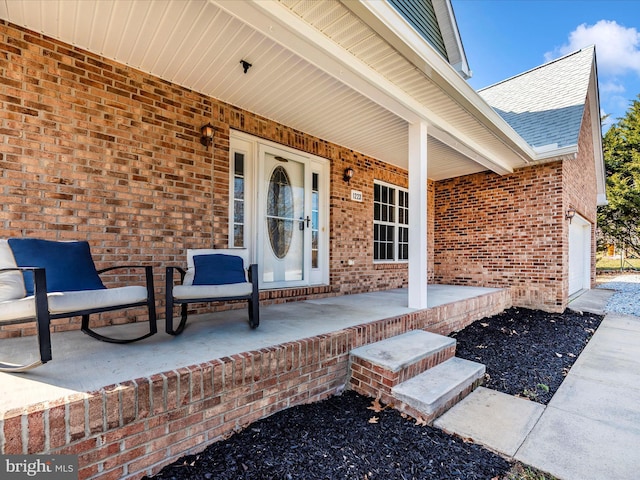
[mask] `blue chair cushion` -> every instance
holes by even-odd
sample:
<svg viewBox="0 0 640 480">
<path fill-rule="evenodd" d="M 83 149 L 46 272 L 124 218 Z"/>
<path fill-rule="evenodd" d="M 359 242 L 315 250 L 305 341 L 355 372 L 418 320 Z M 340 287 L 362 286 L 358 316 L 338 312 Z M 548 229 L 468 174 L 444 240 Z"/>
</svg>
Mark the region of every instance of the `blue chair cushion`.
<svg viewBox="0 0 640 480">
<path fill-rule="evenodd" d="M 63 292 L 105 289 L 95 267 L 88 242 L 84 241 L 72 242 L 63 242 L 25 238 L 12 238 L 7 240 L 11 248 L 17 265 L 23 267 L 45 267 L 47 287 L 47 292 Z M 34 294 L 33 277 L 32 272 L 24 272 L 25 288 L 28 296 Z"/>
<path fill-rule="evenodd" d="M 246 280 L 242 258 L 238 256 L 219 254 L 210 254 L 208 255 L 195 255 L 193 258 L 195 270 L 193 285 L 222 285 L 247 282 Z"/>
</svg>

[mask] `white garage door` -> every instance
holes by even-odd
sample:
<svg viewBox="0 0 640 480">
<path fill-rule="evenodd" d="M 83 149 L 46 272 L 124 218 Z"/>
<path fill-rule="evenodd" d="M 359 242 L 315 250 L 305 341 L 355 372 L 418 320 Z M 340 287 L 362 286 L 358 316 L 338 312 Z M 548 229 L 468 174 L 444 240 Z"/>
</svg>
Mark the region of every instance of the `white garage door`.
<svg viewBox="0 0 640 480">
<path fill-rule="evenodd" d="M 591 256 L 591 230 L 589 222 L 578 215 L 574 216 L 569 227 L 569 296 L 581 290 L 590 288 Z"/>
</svg>

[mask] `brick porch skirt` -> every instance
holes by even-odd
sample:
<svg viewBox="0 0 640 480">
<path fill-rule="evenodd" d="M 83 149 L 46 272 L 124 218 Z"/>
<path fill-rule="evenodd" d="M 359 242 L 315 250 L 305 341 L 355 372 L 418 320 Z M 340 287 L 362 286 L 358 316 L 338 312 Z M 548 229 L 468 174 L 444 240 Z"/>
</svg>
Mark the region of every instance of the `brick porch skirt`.
<svg viewBox="0 0 640 480">
<path fill-rule="evenodd" d="M 81 479 L 135 479 L 152 474 L 184 455 L 196 453 L 251 423 L 292 406 L 322 400 L 345 388 L 349 379 L 349 353 L 351 349 L 417 329 L 443 334 L 458 330 L 476 320 L 498 313 L 511 306 L 510 292 L 506 289 L 471 299 L 344 329 L 327 334 L 234 355 L 105 387 L 95 392 L 71 394 L 62 398 L 0 413 L 0 454 L 78 454 Z"/>
</svg>

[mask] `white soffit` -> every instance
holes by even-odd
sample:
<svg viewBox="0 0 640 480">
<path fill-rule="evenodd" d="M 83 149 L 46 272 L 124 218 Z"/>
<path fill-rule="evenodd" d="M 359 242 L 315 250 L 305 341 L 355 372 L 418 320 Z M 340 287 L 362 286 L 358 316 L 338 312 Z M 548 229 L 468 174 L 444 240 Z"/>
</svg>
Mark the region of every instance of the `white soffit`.
<svg viewBox="0 0 640 480">
<path fill-rule="evenodd" d="M 44 34 L 119 62 L 305 132 L 393 164 L 407 167 L 407 122 L 376 102 L 358 93 L 336 78 L 261 33 L 212 2 L 205 0 L 13 0 L 0 3 L 0 17 L 13 23 Z M 245 75 L 240 64 L 242 58 L 253 65 Z M 241 4 L 246 2 L 220 2 Z"/>
<path fill-rule="evenodd" d="M 341 3 L 331 0 L 312 2 L 301 0 L 265 0 L 254 2 L 221 2 L 222 6 L 240 18 L 250 18 L 252 26 L 292 49 L 307 60 L 339 78 L 356 91 L 370 98 L 410 122 L 424 120 L 449 134 L 484 158 L 491 169 L 499 173 L 507 173 L 526 163 L 523 157 L 496 135 L 496 125 L 489 128 L 473 116 L 438 85 L 400 54 Z M 497 120 L 512 130 L 485 102 L 472 91 L 450 65 L 446 64 L 451 72 Z M 285 3 L 291 8 L 294 16 L 283 10 Z"/>
<path fill-rule="evenodd" d="M 429 136 L 428 141 L 427 153 L 428 157 L 427 170 L 427 174 L 430 179 L 437 181 L 480 172 L 488 170 L 485 166 L 472 160 L 462 153 L 455 150 L 435 137 Z"/>
<path fill-rule="evenodd" d="M 431 178 L 446 178 L 440 170 L 454 176 L 472 173 L 481 167 L 462 153 L 471 151 L 486 160 L 482 166 L 505 173 L 519 160 L 505 143 L 401 55 L 341 3 L 333 0 L 313 1 L 286 1 L 286 5 L 269 0 L 259 2 L 198 0 L 11 0 L 0 3 L 0 17 L 10 22 L 106 57 L 289 126 L 392 164 L 407 168 L 407 139 L 408 121 L 416 120 L 415 108 L 424 113 L 439 127 L 467 149 L 450 149 L 439 138 L 429 156 Z M 512 159 L 510 163 L 493 165 L 487 158 Z M 239 62 L 242 58 L 253 64 L 245 75 Z"/>
</svg>

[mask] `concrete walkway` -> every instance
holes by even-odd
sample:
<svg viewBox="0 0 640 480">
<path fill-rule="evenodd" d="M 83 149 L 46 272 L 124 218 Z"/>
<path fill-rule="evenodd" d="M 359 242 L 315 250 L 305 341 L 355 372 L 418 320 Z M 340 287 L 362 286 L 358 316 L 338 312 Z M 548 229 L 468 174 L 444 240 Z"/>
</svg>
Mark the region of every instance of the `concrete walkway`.
<svg viewBox="0 0 640 480">
<path fill-rule="evenodd" d="M 640 471 L 640 334 L 640 317 L 609 313 L 577 360 L 547 407 L 484 388 L 477 390 L 436 421 L 435 425 L 444 430 L 471 439 L 492 449 L 564 480 L 637 479 Z M 601 311 L 609 297 L 600 290 L 590 290 L 568 307 L 581 311 Z"/>
</svg>

